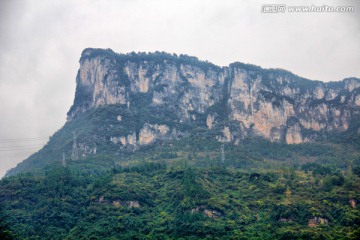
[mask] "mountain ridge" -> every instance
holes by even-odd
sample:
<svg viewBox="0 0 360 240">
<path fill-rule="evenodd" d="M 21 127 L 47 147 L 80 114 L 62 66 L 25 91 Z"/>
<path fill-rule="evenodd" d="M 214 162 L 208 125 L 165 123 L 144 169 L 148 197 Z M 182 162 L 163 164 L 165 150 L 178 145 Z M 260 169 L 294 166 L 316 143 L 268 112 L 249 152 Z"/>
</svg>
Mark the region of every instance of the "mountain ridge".
<svg viewBox="0 0 360 240">
<path fill-rule="evenodd" d="M 285 70 L 273 69 L 263 69 L 258 66 L 240 63 L 233 63 L 226 67 L 220 67 L 208 62 L 200 61 L 196 58 L 183 55 L 177 56 L 164 53 L 144 54 L 117 54 L 110 50 L 102 51 L 98 49 L 85 49 L 80 60 L 80 68 L 77 78 L 77 92 L 75 96 L 74 104 L 68 113 L 68 122 L 79 112 L 83 112 L 90 108 L 106 104 L 131 104 L 133 94 L 152 94 L 151 107 L 157 105 L 173 104 L 174 100 L 162 102 L 164 97 L 172 98 L 178 91 L 180 96 L 175 96 L 176 101 L 183 105 L 179 107 L 185 114 L 177 116 L 184 122 L 190 120 L 189 109 L 201 114 L 210 107 L 222 101 L 226 101 L 225 107 L 230 108 L 230 119 L 246 124 L 245 128 L 249 129 L 250 124 L 255 124 L 255 129 L 259 130 L 257 134 L 273 141 L 285 139 L 270 136 L 269 129 L 265 131 L 257 127 L 256 120 L 250 120 L 256 107 L 261 111 L 261 106 L 255 106 L 257 101 L 260 105 L 264 97 L 266 101 L 273 99 L 281 104 L 286 104 L 284 98 L 289 102 L 299 101 L 304 97 L 308 100 L 329 101 L 336 99 L 342 90 L 350 92 L 360 87 L 360 79 L 354 78 L 348 78 L 338 82 L 326 83 L 305 79 Z M 360 105 L 360 96 L 355 91 L 352 101 L 345 102 L 345 93 L 340 100 L 342 104 L 353 104 L 358 109 Z M 334 126 L 330 126 L 331 130 L 342 128 L 346 131 L 348 123 L 345 119 L 340 119 Z M 310 119 L 304 119 L 301 125 L 307 129 L 318 130 L 328 126 L 304 126 L 312 123 L 305 123 Z M 278 129 L 285 124 L 286 118 L 279 124 L 273 124 L 273 128 Z M 186 84 L 194 91 L 182 87 Z M 290 113 L 291 116 L 297 117 L 298 113 Z M 165 72 L 173 75 L 162 76 Z M 294 141 L 286 141 L 290 144 Z M 287 106 L 282 106 L 283 110 Z"/>
<path fill-rule="evenodd" d="M 360 106 L 360 78 L 347 78 L 341 81 L 327 83 L 305 79 L 283 69 L 264 69 L 258 66 L 236 62 L 226 67 L 220 67 L 206 61 L 201 61 L 192 56 L 170 54 L 162 52 L 118 54 L 110 49 L 97 49 L 87 48 L 81 54 L 79 70 L 76 79 L 77 84 L 74 102 L 69 110 L 66 125 L 52 136 L 46 146 L 9 172 L 10 175 L 17 172 L 26 171 L 36 166 L 42 169 L 44 164 L 59 160 L 64 153 L 70 159 L 91 157 L 110 154 L 119 160 L 124 153 L 133 153 L 144 147 L 150 147 L 157 143 L 171 144 L 181 139 L 187 138 L 200 130 L 200 136 L 207 136 L 209 140 L 224 144 L 238 145 L 247 138 L 262 138 L 268 141 L 291 144 L 298 144 L 317 141 L 327 134 L 346 132 L 351 124 L 359 118 Z M 359 125 L 353 125 L 351 129 L 359 130 Z"/>
</svg>

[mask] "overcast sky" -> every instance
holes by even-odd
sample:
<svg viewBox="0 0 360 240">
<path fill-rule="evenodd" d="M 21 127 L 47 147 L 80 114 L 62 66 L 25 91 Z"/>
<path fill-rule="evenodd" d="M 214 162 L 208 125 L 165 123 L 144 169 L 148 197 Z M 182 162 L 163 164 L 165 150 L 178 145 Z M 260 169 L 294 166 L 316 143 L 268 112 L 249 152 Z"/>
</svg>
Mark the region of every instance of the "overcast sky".
<svg viewBox="0 0 360 240">
<path fill-rule="evenodd" d="M 172 53 L 193 55 L 221 66 L 237 61 L 259 65 L 266 68 L 283 68 L 306 78 L 325 81 L 336 81 L 351 76 L 360 77 L 360 5 L 354 1 L 309 0 L 305 1 L 285 0 L 281 1 L 271 0 L 137 0 L 96 1 L 86 0 L 32 1 L 0 0 L 0 177 L 10 168 L 14 167 L 29 154 L 39 149 L 55 131 L 61 128 L 66 120 L 66 114 L 72 103 L 75 91 L 75 79 L 79 65 L 78 60 L 83 49 L 88 47 L 103 48 L 112 48 L 115 52 L 124 53 L 134 51 L 164 51 Z M 275 3 L 290 5 L 304 5 L 355 6 L 355 12 L 349 13 L 261 13 L 262 5 Z"/>
</svg>

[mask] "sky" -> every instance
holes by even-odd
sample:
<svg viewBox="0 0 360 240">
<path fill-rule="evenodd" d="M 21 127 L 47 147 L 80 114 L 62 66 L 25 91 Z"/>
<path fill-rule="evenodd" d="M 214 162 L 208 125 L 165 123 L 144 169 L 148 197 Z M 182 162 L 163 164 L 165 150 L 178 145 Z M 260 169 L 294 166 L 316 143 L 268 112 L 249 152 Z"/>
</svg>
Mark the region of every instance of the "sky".
<svg viewBox="0 0 360 240">
<path fill-rule="evenodd" d="M 344 0 L 247 0 L 91 0 L 54 0 L 50 1 L 28 0 L 0 0 L 0 178 L 8 170 L 42 147 L 53 134 L 63 126 L 66 121 L 66 114 L 73 102 L 75 91 L 75 80 L 82 50 L 87 47 L 102 48 L 110 48 L 119 53 L 163 51 L 171 53 L 192 55 L 220 66 L 226 66 L 236 61 L 258 65 L 264 68 L 282 68 L 306 78 L 328 82 L 341 80 L 347 77 L 360 77 L 360 1 Z M 287 8 L 291 6 L 324 6 L 354 6 L 354 12 L 289 12 Z M 264 13 L 261 9 L 267 10 L 269 4 L 286 4 L 285 12 L 277 13 Z"/>
</svg>

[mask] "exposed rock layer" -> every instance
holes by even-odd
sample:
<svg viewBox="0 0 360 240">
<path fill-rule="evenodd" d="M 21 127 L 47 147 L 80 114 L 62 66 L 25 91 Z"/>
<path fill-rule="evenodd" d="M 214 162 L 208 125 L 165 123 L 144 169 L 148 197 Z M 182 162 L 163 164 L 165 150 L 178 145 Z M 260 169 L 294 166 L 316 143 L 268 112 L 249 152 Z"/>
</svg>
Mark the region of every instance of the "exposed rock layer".
<svg viewBox="0 0 360 240">
<path fill-rule="evenodd" d="M 212 129 L 219 125 L 221 129 L 218 140 L 224 142 L 234 142 L 251 135 L 260 136 L 271 141 L 283 141 L 290 144 L 294 144 L 313 141 L 318 134 L 324 131 L 343 131 L 347 129 L 352 119 L 358 115 L 360 106 L 360 97 L 359 93 L 360 79 L 351 78 L 338 82 L 326 83 L 304 79 L 284 70 L 274 69 L 267 70 L 256 66 L 238 63 L 234 63 L 227 67 L 219 67 L 207 62 L 202 62 L 193 57 L 183 56 L 178 57 L 173 55 L 163 53 L 145 54 L 116 54 L 110 50 L 92 49 L 85 49 L 80 60 L 80 67 L 77 77 L 77 86 L 74 104 L 67 115 L 69 122 L 88 110 L 104 105 L 113 104 L 125 105 L 129 109 L 136 108 L 139 103 L 138 98 L 149 99 L 143 104 L 152 109 L 160 109 L 176 116 L 175 121 L 181 124 L 203 124 L 207 129 Z M 130 134 L 113 138 L 114 142 L 124 145 L 147 145 L 158 139 L 172 138 L 171 132 L 178 130 L 155 122 L 144 125 L 137 136 L 135 132 Z M 121 116 L 117 119 L 121 122 Z"/>
</svg>

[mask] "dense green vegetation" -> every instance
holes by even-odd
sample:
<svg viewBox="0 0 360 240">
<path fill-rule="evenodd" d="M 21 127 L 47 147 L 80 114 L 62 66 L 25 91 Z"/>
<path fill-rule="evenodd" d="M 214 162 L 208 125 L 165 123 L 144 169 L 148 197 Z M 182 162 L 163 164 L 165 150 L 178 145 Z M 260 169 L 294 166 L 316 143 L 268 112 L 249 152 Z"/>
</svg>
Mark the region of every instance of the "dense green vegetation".
<svg viewBox="0 0 360 240">
<path fill-rule="evenodd" d="M 244 170 L 221 166 L 191 167 L 186 160 L 180 166 L 168 166 L 163 162 L 146 162 L 130 167 L 117 167 L 102 175 L 77 172 L 68 167 L 60 167 L 49 170 L 43 175 L 24 174 L 13 177 L 4 178 L 0 183 L 0 200 L 2 207 L 1 227 L 9 234 L 13 234 L 16 239 L 357 239 L 360 233 L 360 210 L 356 204 L 360 198 L 360 180 L 358 166 L 345 171 L 334 166 L 310 163 L 294 168 Z"/>
</svg>

